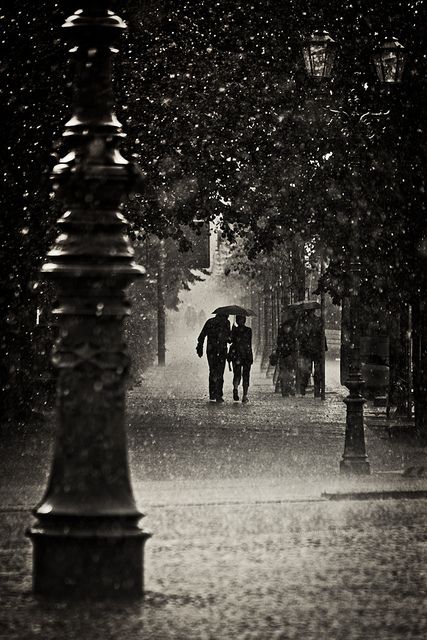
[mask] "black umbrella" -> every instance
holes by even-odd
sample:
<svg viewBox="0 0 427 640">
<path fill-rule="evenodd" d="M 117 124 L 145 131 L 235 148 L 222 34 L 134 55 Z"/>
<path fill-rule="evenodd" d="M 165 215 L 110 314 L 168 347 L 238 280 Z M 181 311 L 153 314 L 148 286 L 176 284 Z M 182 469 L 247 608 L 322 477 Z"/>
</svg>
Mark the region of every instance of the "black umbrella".
<svg viewBox="0 0 427 640">
<path fill-rule="evenodd" d="M 256 315 L 252 310 L 241 307 L 237 305 L 231 305 L 227 306 L 219 307 L 211 313 L 218 315 L 233 315 L 252 316 Z"/>
</svg>

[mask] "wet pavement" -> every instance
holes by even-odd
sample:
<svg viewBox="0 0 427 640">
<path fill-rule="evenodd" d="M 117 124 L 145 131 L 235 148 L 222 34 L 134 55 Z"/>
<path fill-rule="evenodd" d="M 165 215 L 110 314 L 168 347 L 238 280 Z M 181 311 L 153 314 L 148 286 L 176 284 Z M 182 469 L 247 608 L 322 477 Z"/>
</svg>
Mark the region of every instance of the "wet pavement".
<svg viewBox="0 0 427 640">
<path fill-rule="evenodd" d="M 129 395 L 129 448 L 133 483 L 138 505 L 147 514 L 143 524 L 154 534 L 147 544 L 145 556 L 146 599 L 140 601 L 81 604 L 36 598 L 31 593 L 31 547 L 23 532 L 31 519 L 29 511 L 46 485 L 53 429 L 48 425 L 6 436 L 2 449 L 0 581 L 0 638 L 17 639 L 162 639 L 362 639 L 427 638 L 426 526 L 427 514 L 425 499 L 399 499 L 331 500 L 324 493 L 427 488 L 427 479 L 402 479 L 401 472 L 411 464 L 422 465 L 427 454 L 411 440 L 393 439 L 368 406 L 367 446 L 373 474 L 370 478 L 342 481 L 337 472 L 343 448 L 345 409 L 337 382 L 337 363 L 329 362 L 327 401 L 310 397 L 285 399 L 274 393 L 271 381 L 255 364 L 249 405 L 231 402 L 231 374 L 227 373 L 225 405 L 207 403 L 205 362 L 193 358 L 193 337 L 176 352 L 170 352 L 166 370 L 151 369 Z"/>
</svg>

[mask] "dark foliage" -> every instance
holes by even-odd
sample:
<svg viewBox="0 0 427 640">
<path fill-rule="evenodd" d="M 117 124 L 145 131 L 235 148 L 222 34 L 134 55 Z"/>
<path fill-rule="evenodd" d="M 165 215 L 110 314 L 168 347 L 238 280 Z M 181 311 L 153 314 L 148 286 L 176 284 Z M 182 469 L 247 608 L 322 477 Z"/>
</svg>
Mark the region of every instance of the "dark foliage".
<svg viewBox="0 0 427 640">
<path fill-rule="evenodd" d="M 111 3 L 131 25 L 117 56 L 115 82 L 119 117 L 129 135 L 124 145 L 124 156 L 136 156 L 146 175 L 144 191 L 125 208 L 134 230 L 182 239 L 182 224 L 221 216 L 227 237 L 248 237 L 246 248 L 250 258 L 269 251 L 284 237 L 289 242 L 296 234 L 327 247 L 332 264 L 323 284 L 338 298 L 342 295 L 346 250 L 357 210 L 363 231 L 361 252 L 366 298 L 379 293 L 389 305 L 416 298 L 424 287 L 425 221 L 425 136 L 422 115 L 425 102 L 426 57 L 425 8 L 421 2 L 357 0 L 349 4 L 321 0 L 255 0 L 248 5 L 230 0 L 189 0 L 185 2 L 134 0 Z M 31 365 L 36 302 L 34 286 L 40 264 L 55 231 L 56 210 L 49 195 L 50 155 L 71 105 L 70 76 L 58 27 L 76 3 L 42 0 L 36 5 L 27 0 L 3 11 L 4 37 L 2 62 L 2 167 L 0 255 L 3 277 L 1 328 L 1 396 L 9 408 L 26 410 L 31 404 L 32 387 L 25 378 Z M 323 92 L 304 77 L 300 43 L 314 28 L 327 27 L 340 46 L 335 78 Z M 403 85 L 394 97 L 379 91 L 369 59 L 373 46 L 390 32 L 406 44 L 410 59 Z M 325 108 L 391 111 L 361 133 Z M 176 288 L 188 281 L 178 277 Z"/>
</svg>

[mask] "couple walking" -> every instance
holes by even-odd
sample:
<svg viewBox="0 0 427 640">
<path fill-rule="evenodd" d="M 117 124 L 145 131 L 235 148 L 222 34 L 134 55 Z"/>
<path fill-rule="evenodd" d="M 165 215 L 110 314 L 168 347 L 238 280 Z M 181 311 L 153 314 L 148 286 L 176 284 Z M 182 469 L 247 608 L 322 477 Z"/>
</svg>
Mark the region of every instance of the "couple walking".
<svg viewBox="0 0 427 640">
<path fill-rule="evenodd" d="M 209 393 L 210 401 L 224 402 L 223 395 L 224 372 L 226 361 L 232 364 L 233 370 L 233 401 L 239 401 L 239 387 L 241 380 L 243 384 L 243 391 L 242 402 L 246 403 L 248 399 L 248 392 L 251 366 L 253 362 L 252 345 L 252 329 L 246 326 L 246 315 L 236 314 L 236 324 L 231 329 L 228 315 L 219 314 L 207 320 L 198 338 L 196 350 L 198 356 L 202 357 L 205 338 L 207 338 L 206 354 L 209 366 Z M 226 350 L 230 343 L 230 349 Z"/>
</svg>

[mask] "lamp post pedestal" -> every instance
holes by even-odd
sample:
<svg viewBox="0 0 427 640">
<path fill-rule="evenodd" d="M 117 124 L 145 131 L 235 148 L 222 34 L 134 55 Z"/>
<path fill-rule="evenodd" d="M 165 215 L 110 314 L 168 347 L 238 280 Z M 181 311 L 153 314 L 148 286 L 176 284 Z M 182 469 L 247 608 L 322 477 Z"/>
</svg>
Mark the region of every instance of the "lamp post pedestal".
<svg viewBox="0 0 427 640">
<path fill-rule="evenodd" d="M 343 475 L 370 475 L 370 466 L 366 452 L 364 434 L 364 424 L 363 409 L 365 401 L 361 393 L 363 382 L 361 375 L 360 374 L 349 379 L 346 384 L 350 391 L 349 396 L 344 399 L 346 406 L 346 429 L 344 450 L 343 457 L 340 463 L 340 473 Z"/>
<path fill-rule="evenodd" d="M 50 478 L 44 497 L 34 511 L 37 521 L 27 532 L 33 543 L 33 588 L 36 593 L 48 595 L 107 597 L 138 595 L 143 592 L 143 547 L 149 534 L 140 529 L 138 523 L 142 515 L 136 507 L 130 483 L 125 428 L 125 387 L 130 360 L 123 339 L 123 320 L 130 312 L 124 289 L 145 271 L 133 262 L 133 251 L 126 232 L 126 222 L 120 211 L 121 200 L 133 188 L 138 170 L 122 157 L 118 148 L 124 134 L 113 110 L 111 63 L 114 42 L 126 27 L 121 19 L 106 8 L 104 1 L 84 4 L 64 25 L 76 62 L 74 113 L 63 134 L 68 151 L 52 171 L 54 188 L 63 204 L 64 212 L 58 223 L 61 231 L 42 269 L 43 276 L 55 284 L 58 302 L 53 312 L 57 319 L 58 336 L 52 359 L 58 370 L 57 395 L 57 432 Z"/>
</svg>

